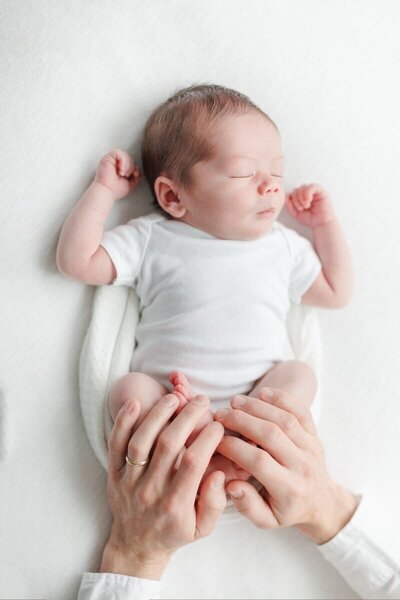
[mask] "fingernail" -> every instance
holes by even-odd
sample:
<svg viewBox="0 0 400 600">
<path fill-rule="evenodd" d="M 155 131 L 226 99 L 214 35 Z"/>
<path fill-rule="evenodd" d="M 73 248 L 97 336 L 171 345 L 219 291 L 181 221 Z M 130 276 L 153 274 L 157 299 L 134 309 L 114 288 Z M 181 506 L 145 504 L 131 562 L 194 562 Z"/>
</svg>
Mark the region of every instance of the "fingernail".
<svg viewBox="0 0 400 600">
<path fill-rule="evenodd" d="M 221 409 L 217 411 L 214 416 L 217 419 L 222 419 L 228 414 L 229 410 L 230 409 Z"/>
<path fill-rule="evenodd" d="M 264 396 L 268 397 L 272 397 L 274 394 L 273 390 L 265 387 L 260 390 L 260 393 Z"/>
<path fill-rule="evenodd" d="M 135 408 L 135 401 L 131 399 L 132 400 L 128 400 L 123 406 L 123 410 L 127 412 L 132 412 Z"/>
<path fill-rule="evenodd" d="M 229 494 L 232 498 L 237 499 L 242 498 L 244 495 L 244 491 L 241 489 L 236 489 L 233 491 L 229 491 Z"/>
<path fill-rule="evenodd" d="M 168 406 L 173 406 L 178 404 L 178 399 L 175 395 L 169 394 L 163 398 L 164 403 Z"/>
<path fill-rule="evenodd" d="M 202 395 L 198 395 L 193 398 L 192 398 L 191 402 L 193 402 L 196 404 L 203 406 L 209 404 L 209 400 L 206 396 Z"/>
<path fill-rule="evenodd" d="M 239 396 L 235 396 L 232 400 L 232 405 L 235 406 L 242 406 L 246 403 L 246 399 L 244 396 L 238 395 Z"/>
</svg>

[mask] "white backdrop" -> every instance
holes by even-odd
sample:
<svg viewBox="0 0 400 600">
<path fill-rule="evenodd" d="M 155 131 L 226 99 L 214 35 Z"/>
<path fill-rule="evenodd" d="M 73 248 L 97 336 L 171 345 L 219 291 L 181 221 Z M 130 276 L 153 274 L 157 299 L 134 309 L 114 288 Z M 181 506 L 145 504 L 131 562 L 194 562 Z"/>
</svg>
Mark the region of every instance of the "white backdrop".
<svg viewBox="0 0 400 600">
<path fill-rule="evenodd" d="M 399 301 L 399 125 L 400 4 L 395 1 L 242 0 L 165 1 L 79 0 L 3 0 L 1 7 L 1 192 L 1 336 L 0 413 L 1 419 L 0 598 L 75 598 L 83 570 L 96 570 L 110 522 L 105 496 L 105 473 L 93 453 L 84 432 L 78 397 L 78 358 L 89 319 L 94 288 L 63 278 L 56 269 L 55 253 L 60 227 L 93 177 L 99 158 L 112 147 L 125 148 L 139 159 L 141 129 L 151 109 L 177 90 L 193 83 L 218 83 L 244 92 L 274 119 L 282 134 L 287 189 L 317 181 L 330 192 L 354 256 L 356 283 L 352 304 L 339 311 L 320 311 L 324 353 L 320 429 L 332 475 L 355 491 L 366 493 L 377 505 L 371 525 L 384 545 L 398 553 L 400 395 L 395 381 L 400 367 L 397 339 L 400 330 Z M 354 594 L 313 545 L 292 530 L 265 532 L 243 522 L 231 527 L 221 525 L 211 537 L 178 551 L 166 573 L 163 593 L 166 598 L 355 598 Z M 147 183 L 136 194 L 119 202 L 107 224 L 107 228 L 150 211 Z"/>
</svg>

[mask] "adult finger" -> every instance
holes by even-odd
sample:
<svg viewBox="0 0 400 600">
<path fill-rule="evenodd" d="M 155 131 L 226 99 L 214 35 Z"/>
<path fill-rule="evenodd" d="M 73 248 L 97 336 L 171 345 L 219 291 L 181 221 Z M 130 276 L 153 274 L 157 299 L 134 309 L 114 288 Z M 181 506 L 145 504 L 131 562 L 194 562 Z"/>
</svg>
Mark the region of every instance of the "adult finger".
<svg viewBox="0 0 400 600">
<path fill-rule="evenodd" d="M 240 482 L 237 481 L 228 483 L 227 490 L 231 497 L 237 510 L 256 525 L 257 527 L 267 529 L 279 527 L 279 522 L 266 501 L 261 496 L 254 486 L 246 482 Z"/>
<path fill-rule="evenodd" d="M 199 497 L 197 502 L 196 517 L 196 539 L 204 537 L 208 535 L 213 531 L 220 516 L 225 509 L 227 500 L 225 490 L 225 474 L 221 471 L 213 471 L 204 481 L 201 487 Z"/>
<path fill-rule="evenodd" d="M 150 465 L 146 472 L 146 477 L 152 478 L 155 481 L 163 488 L 170 474 L 187 439 L 194 429 L 199 419 L 209 407 L 210 401 L 208 397 L 203 395 L 197 395 L 185 405 L 176 418 L 164 430 L 159 437 L 157 443 Z"/>
<path fill-rule="evenodd" d="M 126 458 L 129 441 L 131 436 L 132 428 L 138 417 L 140 412 L 140 406 L 138 402 L 130 400 L 122 406 L 117 415 L 110 436 L 108 443 L 108 470 L 110 474 L 118 474 L 126 464 Z"/>
<path fill-rule="evenodd" d="M 178 405 L 178 398 L 172 394 L 167 394 L 151 409 L 137 429 L 131 437 L 128 446 L 127 455 L 131 461 L 138 462 L 145 460 L 150 457 L 150 453 L 162 429 L 166 424 Z M 129 477 L 134 478 L 142 474 L 146 467 L 134 466 L 129 465 Z"/>
<path fill-rule="evenodd" d="M 265 450 L 281 465 L 289 467 L 296 465 L 302 452 L 276 424 L 235 409 L 222 409 L 215 413 L 214 418 L 228 428 L 238 432 Z"/>
<path fill-rule="evenodd" d="M 276 424 L 298 448 L 305 449 L 309 449 L 311 445 L 310 436 L 300 424 L 296 416 L 292 413 L 280 408 L 260 399 L 242 395 L 236 395 L 231 400 L 231 406 L 234 408 L 269 422 Z"/>
<path fill-rule="evenodd" d="M 224 428 L 220 423 L 212 422 L 202 429 L 196 439 L 186 451 L 183 456 L 173 482 L 174 492 L 181 500 L 183 505 L 189 505 L 194 504 L 201 480 L 212 457 L 224 434 Z"/>
<path fill-rule="evenodd" d="M 286 489 L 288 485 L 288 470 L 282 466 L 266 451 L 253 446 L 246 442 L 236 437 L 230 436 L 224 436 L 217 448 L 219 452 L 250 473 L 272 494 L 277 494 L 281 493 L 282 489 Z"/>
<path fill-rule="evenodd" d="M 306 431 L 310 434 L 315 435 L 317 432 L 310 410 L 294 396 L 282 390 L 275 388 L 266 388 L 261 388 L 259 393 L 260 399 L 272 405 L 282 409 L 294 415 Z"/>
</svg>

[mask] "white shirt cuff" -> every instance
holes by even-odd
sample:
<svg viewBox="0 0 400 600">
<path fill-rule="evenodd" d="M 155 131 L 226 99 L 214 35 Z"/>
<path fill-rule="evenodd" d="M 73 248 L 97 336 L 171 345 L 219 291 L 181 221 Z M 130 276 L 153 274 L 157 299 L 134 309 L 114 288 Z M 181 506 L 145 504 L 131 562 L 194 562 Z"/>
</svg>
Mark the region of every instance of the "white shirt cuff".
<svg viewBox="0 0 400 600">
<path fill-rule="evenodd" d="M 145 579 L 118 574 L 110 573 L 94 573 L 86 572 L 83 576 L 80 587 L 77 600 L 148 600 L 153 599 L 158 600 L 160 597 L 160 580 L 155 580 Z"/>
<path fill-rule="evenodd" d="M 361 501 L 351 520 L 334 538 L 318 547 L 325 559 L 330 562 L 352 588 L 364 598 L 400 598 L 400 564 L 396 559 L 396 550 L 390 542 L 393 532 L 380 530 L 378 535 L 379 522 L 375 521 L 376 515 L 367 499 L 358 496 Z"/>
</svg>

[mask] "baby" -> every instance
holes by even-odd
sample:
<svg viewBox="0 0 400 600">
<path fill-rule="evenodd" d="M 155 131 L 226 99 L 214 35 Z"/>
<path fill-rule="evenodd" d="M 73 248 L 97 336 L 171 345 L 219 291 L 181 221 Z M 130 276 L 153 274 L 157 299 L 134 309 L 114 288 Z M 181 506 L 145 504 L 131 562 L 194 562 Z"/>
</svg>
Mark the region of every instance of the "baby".
<svg viewBox="0 0 400 600">
<path fill-rule="evenodd" d="M 143 169 L 157 210 L 104 233 L 104 224 L 115 202 L 132 192 L 141 182 L 141 171 L 130 155 L 121 150 L 111 151 L 101 159 L 94 179 L 64 224 L 57 249 L 57 266 L 63 274 L 92 285 L 134 285 L 140 301 L 140 317 L 136 332 L 136 345 L 130 372 L 117 381 L 109 395 L 109 409 L 113 420 L 125 401 L 132 398 L 140 401 L 141 411 L 136 428 L 159 398 L 171 391 L 179 398 L 178 412 L 193 395 L 205 394 L 211 398 L 213 410 L 229 405 L 229 399 L 240 393 L 257 397 L 262 387 L 275 387 L 287 391 L 309 406 L 315 396 L 317 383 L 310 366 L 296 360 L 286 361 L 287 333 L 285 324 L 291 301 L 327 308 L 339 308 L 348 304 L 352 288 L 351 256 L 328 194 L 319 184 L 304 185 L 286 196 L 283 183 L 284 169 L 280 135 L 276 124 L 246 96 L 234 90 L 216 85 L 198 85 L 181 90 L 154 111 L 146 122 L 142 146 Z M 312 229 L 313 243 L 276 221 L 284 205 L 294 219 Z M 210 411 L 188 440 L 188 446 L 214 414 Z"/>
</svg>

